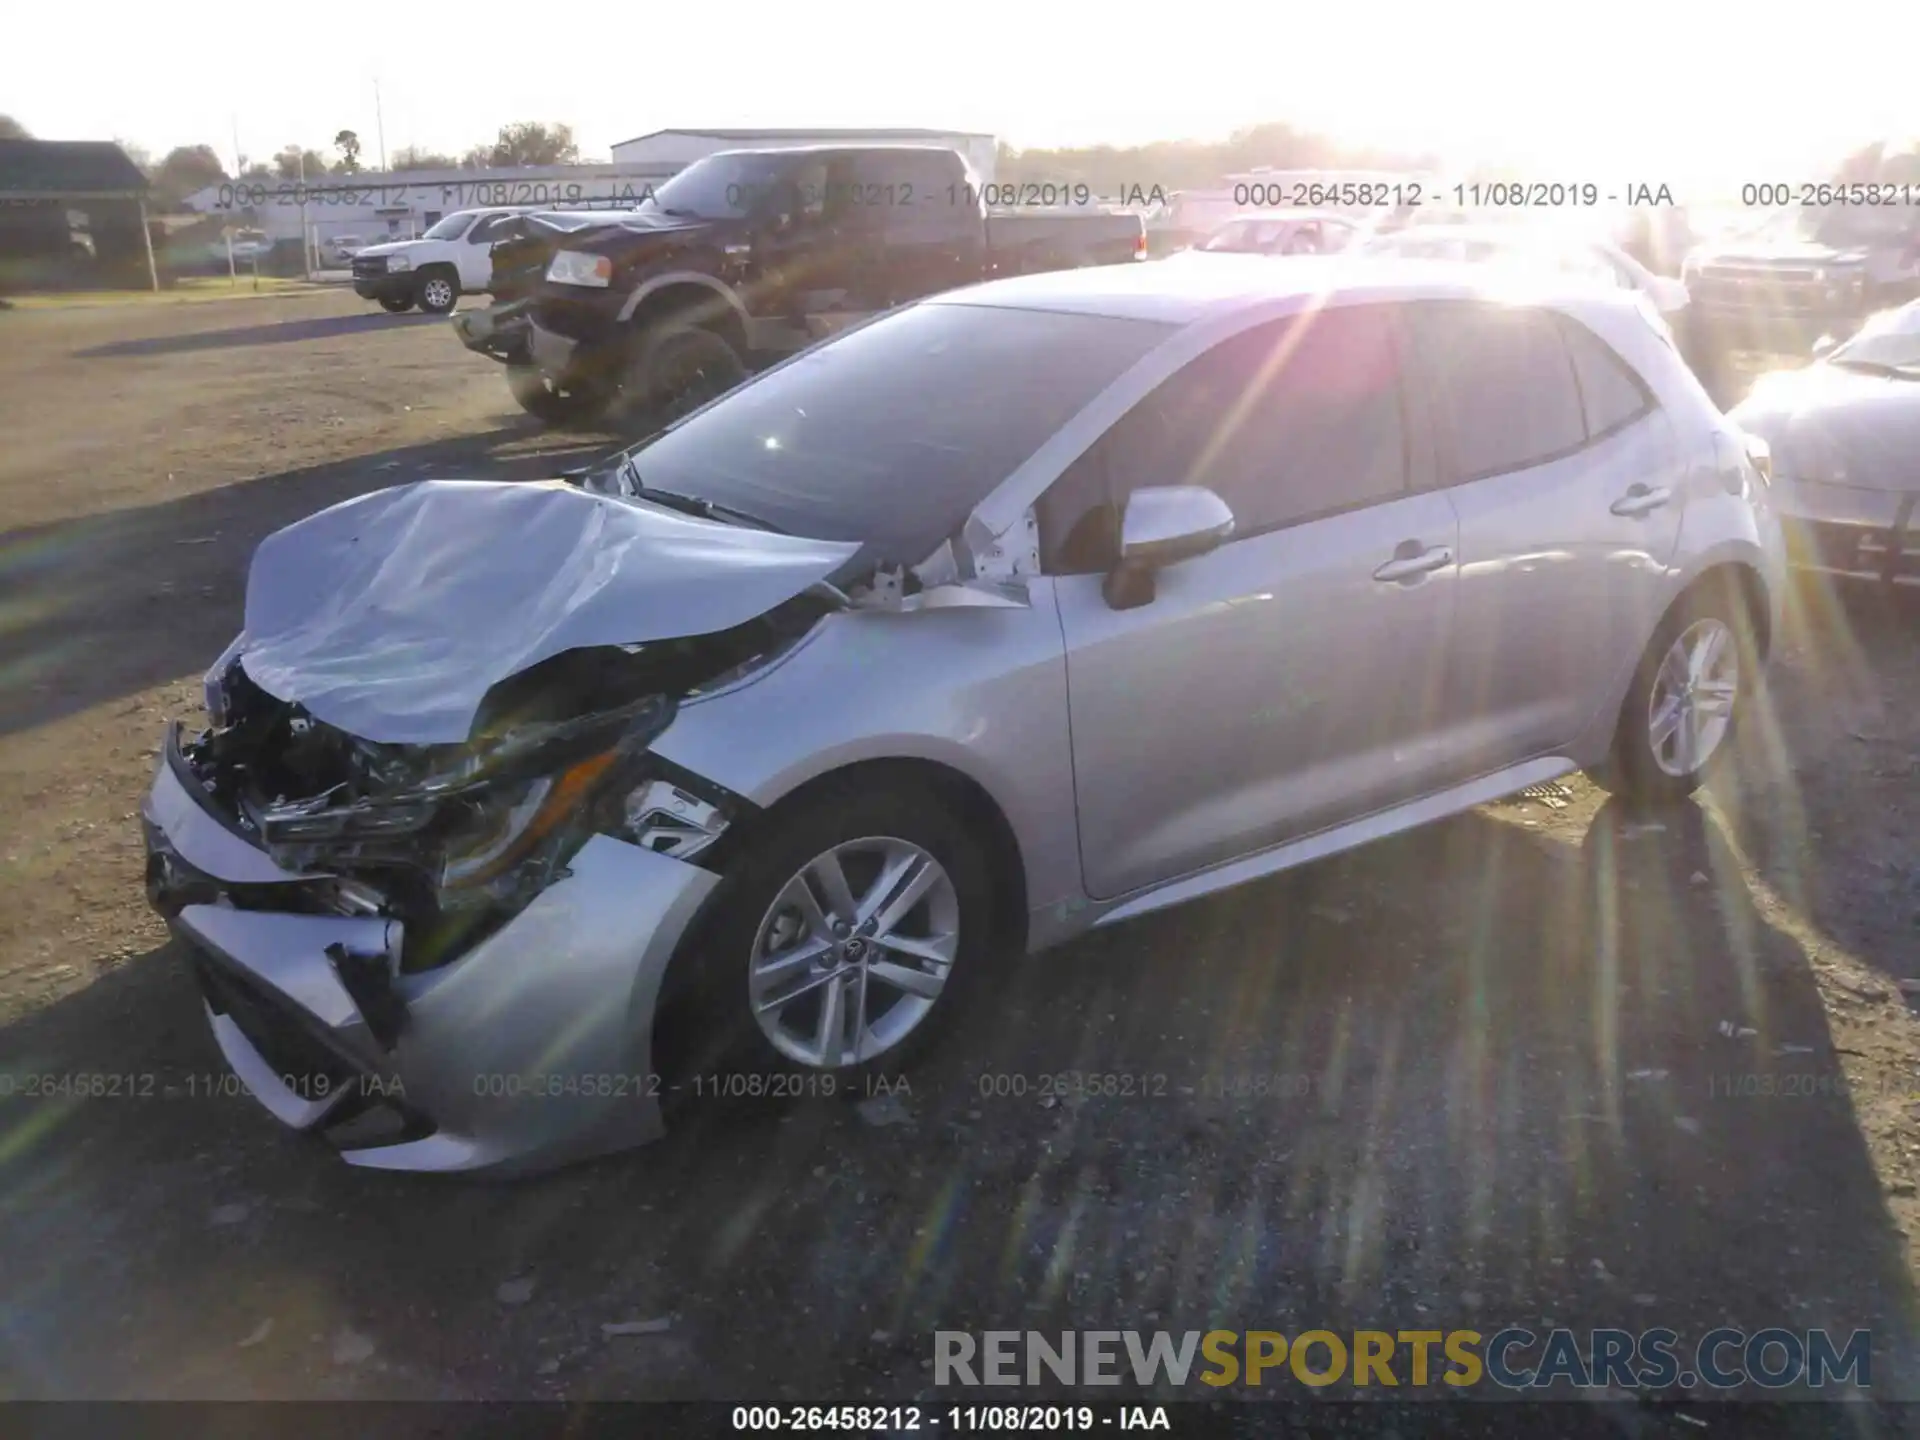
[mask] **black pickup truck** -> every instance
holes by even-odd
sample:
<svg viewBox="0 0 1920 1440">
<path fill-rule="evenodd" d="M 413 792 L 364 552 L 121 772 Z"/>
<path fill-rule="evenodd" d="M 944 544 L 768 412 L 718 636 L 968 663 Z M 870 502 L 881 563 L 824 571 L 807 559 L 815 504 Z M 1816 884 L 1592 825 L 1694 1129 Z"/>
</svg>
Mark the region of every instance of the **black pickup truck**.
<svg viewBox="0 0 1920 1440">
<path fill-rule="evenodd" d="M 533 365 L 529 345 L 529 317 L 549 262 L 562 245 L 586 231 L 633 218 L 633 209 L 534 211 L 508 217 L 500 222 L 489 256 L 492 269 L 491 304 L 484 309 L 456 312 L 452 323 L 463 345 L 505 365 L 508 384 L 516 400 L 530 413 L 553 424 L 574 418 L 579 408 L 551 388 Z"/>
<path fill-rule="evenodd" d="M 493 252 L 495 305 L 465 320 L 462 341 L 508 365 L 508 382 L 521 406 L 549 423 L 589 421 L 610 412 L 621 422 L 664 423 L 737 384 L 757 365 L 782 357 L 863 316 L 934 293 L 995 276 L 1146 259 L 1145 227 L 1140 215 L 1097 209 L 998 211 L 984 205 L 981 185 L 959 152 L 936 147 L 872 146 L 728 151 L 693 162 L 629 214 L 566 215 L 561 229 L 536 216 Z M 544 256 L 547 266 L 528 294 L 526 270 Z"/>
</svg>

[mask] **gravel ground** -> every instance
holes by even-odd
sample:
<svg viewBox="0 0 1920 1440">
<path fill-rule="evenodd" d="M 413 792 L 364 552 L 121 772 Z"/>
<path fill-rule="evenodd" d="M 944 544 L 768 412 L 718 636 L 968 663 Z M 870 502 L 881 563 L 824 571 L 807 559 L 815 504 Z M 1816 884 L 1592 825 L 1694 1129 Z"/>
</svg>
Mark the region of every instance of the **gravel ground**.
<svg viewBox="0 0 1920 1440">
<path fill-rule="evenodd" d="M 0 1397 L 903 1399 L 929 1395 L 933 1330 L 1670 1327 L 1691 1338 L 1717 1325 L 1873 1330 L 1875 1395 L 1920 1399 L 1913 1278 L 1920 1169 L 1920 1032 L 1898 981 L 1920 978 L 1920 650 L 1915 609 L 1808 586 L 1797 598 L 1766 700 L 1710 796 L 1647 827 L 1581 780 L 1006 967 L 998 1006 L 949 1041 L 904 1094 L 693 1115 L 657 1146 L 536 1181 L 488 1184 L 355 1173 L 230 1094 L 178 953 L 142 900 L 136 811 L 164 719 L 196 704 L 198 674 L 237 627 L 246 556 L 266 532 L 351 493 L 425 476 L 537 477 L 598 443 L 528 428 L 492 366 L 462 352 L 440 324 L 325 297 L 5 314 L 0 332 L 0 1073 L 154 1076 L 146 1097 L 0 1100 Z M 1059 1072 L 1133 1077 L 1132 1094 L 1042 1094 Z"/>
</svg>

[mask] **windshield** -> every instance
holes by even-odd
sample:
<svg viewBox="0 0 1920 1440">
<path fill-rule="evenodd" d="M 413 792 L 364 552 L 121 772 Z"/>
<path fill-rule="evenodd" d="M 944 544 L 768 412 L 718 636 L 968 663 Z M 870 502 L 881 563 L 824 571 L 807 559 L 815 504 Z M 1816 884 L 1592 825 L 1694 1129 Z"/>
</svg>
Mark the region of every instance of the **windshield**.
<svg viewBox="0 0 1920 1440">
<path fill-rule="evenodd" d="M 772 189 L 788 168 L 789 158 L 778 154 L 749 153 L 712 155 L 690 165 L 660 186 L 642 208 L 695 218 L 730 219 L 744 218 Z"/>
<path fill-rule="evenodd" d="M 457 212 L 444 218 L 425 231 L 422 238 L 433 240 L 451 240 L 459 238 L 470 227 L 476 212 Z"/>
<path fill-rule="evenodd" d="M 923 303 L 887 315 L 797 357 L 628 454 L 643 486 L 699 499 L 800 536 L 860 543 L 867 563 L 918 564 L 960 526 L 971 509 L 1105 387 L 1172 331 L 1154 322 L 986 306 Z"/>
<path fill-rule="evenodd" d="M 1920 374 L 1920 300 L 1894 310 L 1883 312 L 1869 320 L 1855 336 L 1836 348 L 1827 358 L 1830 363 L 1854 367 L 1891 368 Z"/>
</svg>

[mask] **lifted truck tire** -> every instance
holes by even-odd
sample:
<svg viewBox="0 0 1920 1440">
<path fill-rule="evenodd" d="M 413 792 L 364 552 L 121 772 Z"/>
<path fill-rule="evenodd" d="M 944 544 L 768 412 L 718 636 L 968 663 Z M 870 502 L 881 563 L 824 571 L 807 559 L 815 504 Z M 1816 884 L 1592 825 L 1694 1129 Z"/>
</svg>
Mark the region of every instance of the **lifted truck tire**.
<svg viewBox="0 0 1920 1440">
<path fill-rule="evenodd" d="M 391 296 L 384 296 L 379 298 L 377 303 L 388 313 L 402 313 L 413 308 L 414 301 L 411 297 Z"/>
<path fill-rule="evenodd" d="M 458 279 L 448 267 L 437 266 L 427 270 L 421 275 L 416 288 L 416 301 L 420 310 L 425 313 L 439 315 L 449 314 L 454 308 L 461 292 Z"/>
<path fill-rule="evenodd" d="M 616 416 L 621 422 L 654 429 L 668 424 L 747 380 L 749 372 L 741 357 L 722 336 L 709 329 L 670 322 L 647 330 L 637 338 L 621 374 Z"/>
<path fill-rule="evenodd" d="M 604 410 L 608 398 L 604 393 L 593 390 L 557 390 L 534 366 L 526 364 L 507 364 L 506 369 L 507 384 L 516 402 L 530 415 L 550 426 L 591 423 Z"/>
</svg>

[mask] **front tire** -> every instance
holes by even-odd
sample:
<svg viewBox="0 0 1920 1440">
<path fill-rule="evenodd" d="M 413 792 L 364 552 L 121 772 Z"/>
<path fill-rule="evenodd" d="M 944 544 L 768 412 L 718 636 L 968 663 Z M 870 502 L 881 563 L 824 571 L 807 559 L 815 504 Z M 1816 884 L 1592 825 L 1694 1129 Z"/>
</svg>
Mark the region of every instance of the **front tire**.
<svg viewBox="0 0 1920 1440">
<path fill-rule="evenodd" d="M 457 278 L 446 270 L 430 270 L 419 279 L 416 292 L 416 303 L 422 312 L 435 315 L 452 313 L 461 292 Z"/>
<path fill-rule="evenodd" d="M 671 977 L 656 1046 L 664 1070 L 687 1088 L 688 1077 L 740 1074 L 807 1077 L 809 1084 L 785 1092 L 857 1094 L 877 1074 L 897 1074 L 922 1054 L 961 1012 L 993 955 L 996 911 L 990 873 L 979 842 L 935 788 L 910 783 L 879 786 L 856 782 L 827 787 L 784 816 L 737 861 L 708 923 L 674 962 L 685 971 Z"/>
<path fill-rule="evenodd" d="M 603 410 L 606 402 L 604 394 L 584 389 L 556 389 L 534 365 L 510 364 L 506 368 L 507 385 L 515 400 L 526 412 L 550 426 L 590 423 Z"/>
<path fill-rule="evenodd" d="M 1612 753 L 1606 765 L 1590 774 L 1597 784 L 1631 802 L 1653 806 L 1677 803 L 1694 793 L 1731 748 L 1735 723 L 1758 681 L 1762 662 L 1745 606 L 1729 587 L 1723 593 L 1699 592 L 1683 599 L 1663 621 L 1646 650 L 1620 712 Z"/>
<path fill-rule="evenodd" d="M 619 416 L 623 421 L 649 429 L 661 428 L 742 383 L 749 374 L 737 351 L 721 336 L 708 328 L 670 324 L 644 332 L 637 340 L 620 377 Z"/>
</svg>

